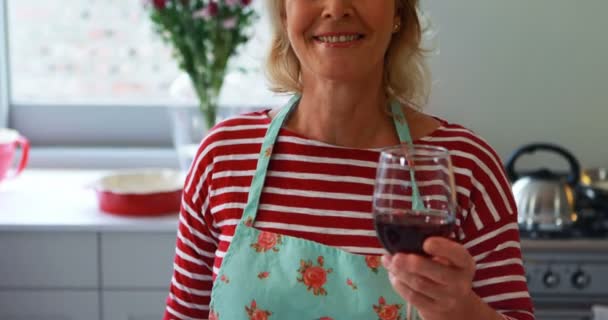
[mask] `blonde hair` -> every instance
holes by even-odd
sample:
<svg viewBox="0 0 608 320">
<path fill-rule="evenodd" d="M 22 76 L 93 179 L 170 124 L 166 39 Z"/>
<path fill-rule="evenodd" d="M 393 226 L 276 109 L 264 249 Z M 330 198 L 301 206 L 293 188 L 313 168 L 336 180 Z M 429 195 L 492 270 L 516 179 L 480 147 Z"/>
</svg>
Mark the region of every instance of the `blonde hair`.
<svg viewBox="0 0 608 320">
<path fill-rule="evenodd" d="M 419 109 L 427 103 L 430 90 L 430 72 L 426 62 L 426 55 L 429 51 L 423 48 L 422 44 L 425 28 L 422 16 L 419 11 L 419 0 L 395 0 L 397 10 L 400 20 L 400 28 L 393 36 L 385 56 L 384 75 L 384 87 L 389 98 L 396 99 Z M 282 16 L 285 9 L 284 0 L 267 0 L 273 34 L 273 38 L 266 63 L 266 75 L 270 83 L 270 90 L 279 93 L 302 93 L 301 74 L 301 69 L 300 63 L 289 41 L 283 22 Z"/>
</svg>

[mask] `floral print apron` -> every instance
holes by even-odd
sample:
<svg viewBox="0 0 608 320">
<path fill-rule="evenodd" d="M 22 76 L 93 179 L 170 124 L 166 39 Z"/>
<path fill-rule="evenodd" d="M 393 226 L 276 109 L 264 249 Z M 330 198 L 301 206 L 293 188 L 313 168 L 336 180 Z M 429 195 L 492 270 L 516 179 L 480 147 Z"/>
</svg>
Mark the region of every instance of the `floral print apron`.
<svg viewBox="0 0 608 320">
<path fill-rule="evenodd" d="M 242 218 L 236 230 L 212 289 L 209 320 L 229 320 L 246 319 L 257 320 L 276 319 L 303 320 L 360 319 L 405 320 L 406 307 L 404 299 L 394 292 L 385 269 L 381 267 L 380 256 L 356 255 L 337 248 L 302 239 L 259 230 L 253 227 L 256 217 L 273 146 L 284 121 L 297 106 L 300 96 L 294 96 L 272 121 L 265 137 Z M 399 102 L 392 102 L 391 107 L 395 125 L 402 143 L 412 143 L 407 123 Z"/>
</svg>

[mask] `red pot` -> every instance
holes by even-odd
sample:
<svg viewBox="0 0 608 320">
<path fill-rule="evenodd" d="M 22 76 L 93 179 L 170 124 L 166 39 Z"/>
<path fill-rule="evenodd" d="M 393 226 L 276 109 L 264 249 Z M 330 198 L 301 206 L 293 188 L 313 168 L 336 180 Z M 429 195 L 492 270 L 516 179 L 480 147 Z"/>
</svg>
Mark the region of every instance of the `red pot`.
<svg viewBox="0 0 608 320">
<path fill-rule="evenodd" d="M 184 176 L 180 171 L 158 169 L 160 170 L 139 170 L 121 171 L 108 174 L 97 181 L 94 186 L 97 196 L 100 210 L 112 214 L 131 216 L 155 216 L 175 213 L 179 212 L 184 181 Z"/>
</svg>

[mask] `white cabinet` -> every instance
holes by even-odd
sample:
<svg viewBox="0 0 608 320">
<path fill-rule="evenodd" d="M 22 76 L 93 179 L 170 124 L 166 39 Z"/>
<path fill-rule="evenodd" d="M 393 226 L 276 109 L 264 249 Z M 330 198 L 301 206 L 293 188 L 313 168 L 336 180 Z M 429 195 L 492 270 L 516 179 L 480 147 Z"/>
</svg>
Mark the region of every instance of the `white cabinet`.
<svg viewBox="0 0 608 320">
<path fill-rule="evenodd" d="M 103 291 L 103 320 L 157 320 L 161 319 L 165 308 L 165 301 L 168 295 L 168 290 L 163 290 L 159 291 Z"/>
<path fill-rule="evenodd" d="M 102 310 L 103 320 L 156 320 L 161 319 L 165 308 L 165 301 L 169 292 L 175 248 L 176 232 L 137 232 L 127 233 L 109 232 L 101 234 L 101 262 L 102 280 L 101 284 L 103 305 Z"/>
<path fill-rule="evenodd" d="M 99 270 L 97 241 L 97 233 L 63 232 L 0 232 L 0 289 L 5 288 L 97 288 L 99 284 L 98 278 Z"/>
<path fill-rule="evenodd" d="M 60 290 L 11 290 L 0 290 L 0 320 L 99 320 L 99 296 L 97 291 L 83 290 L 74 290 L 70 291 Z"/>
<path fill-rule="evenodd" d="M 168 290 L 171 277 L 175 248 L 176 232 L 141 233 L 137 232 L 125 233 L 109 232 L 101 234 L 101 251 L 102 289 L 140 289 L 145 288 L 163 290 Z"/>
<path fill-rule="evenodd" d="M 101 232 L 9 232 L 1 231 L 0 236 L 0 320 L 156 320 L 162 318 L 171 278 L 176 236 L 176 232 Z"/>
</svg>

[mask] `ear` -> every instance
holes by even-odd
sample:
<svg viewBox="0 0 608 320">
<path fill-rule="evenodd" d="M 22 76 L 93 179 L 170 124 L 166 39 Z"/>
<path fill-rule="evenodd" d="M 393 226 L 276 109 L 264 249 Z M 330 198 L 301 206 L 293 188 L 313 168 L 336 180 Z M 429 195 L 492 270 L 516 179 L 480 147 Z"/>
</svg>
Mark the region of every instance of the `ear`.
<svg viewBox="0 0 608 320">
<path fill-rule="evenodd" d="M 403 6 L 401 0 L 395 0 L 395 9 L 393 25 L 400 25 L 402 21 L 401 20 L 401 15 L 403 10 Z"/>
<path fill-rule="evenodd" d="M 393 24 L 393 28 L 392 32 L 395 33 L 399 32 L 401 28 L 401 21 L 400 17 L 395 17 L 394 20 Z"/>
</svg>

